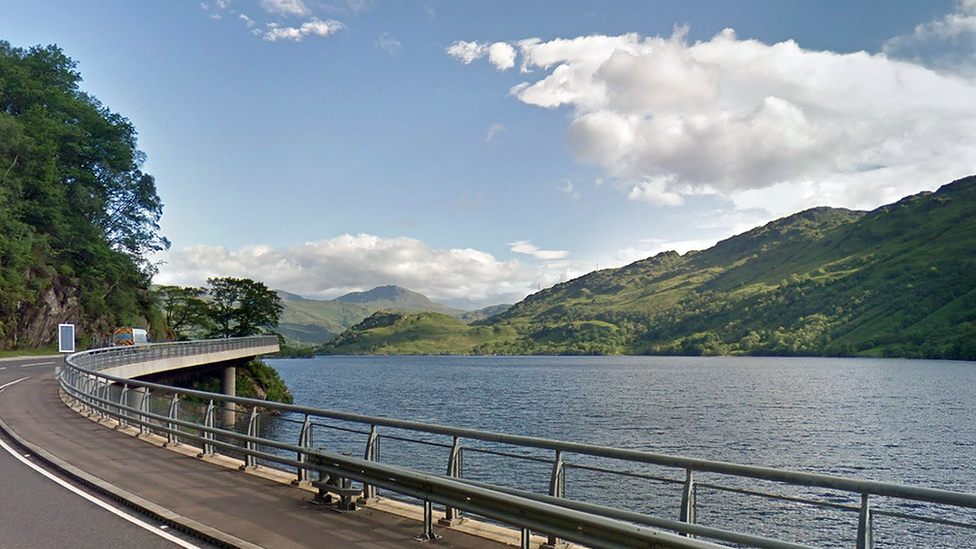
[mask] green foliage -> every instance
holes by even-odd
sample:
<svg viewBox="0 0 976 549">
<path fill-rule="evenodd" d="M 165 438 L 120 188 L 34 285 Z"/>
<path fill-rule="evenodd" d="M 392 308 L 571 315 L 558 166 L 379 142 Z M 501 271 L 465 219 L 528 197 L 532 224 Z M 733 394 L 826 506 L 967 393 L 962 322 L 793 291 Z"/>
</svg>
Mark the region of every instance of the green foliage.
<svg viewBox="0 0 976 549">
<path fill-rule="evenodd" d="M 75 63 L 56 46 L 20 49 L 0 40 L 0 291 L 0 348 L 35 346 L 51 342 L 56 334 L 39 332 L 35 325 L 45 325 L 53 315 L 57 321 L 78 323 L 81 333 L 93 341 L 107 336 L 116 325 L 146 325 L 156 332 L 161 328 L 152 324 L 156 317 L 146 291 L 155 267 L 147 261 L 150 253 L 168 248 L 169 242 L 158 233 L 162 206 L 152 177 L 140 170 L 146 156 L 136 148 L 136 131 L 130 122 L 79 89 L 80 76 Z"/>
<path fill-rule="evenodd" d="M 173 333 L 174 339 L 179 340 L 189 339 L 193 335 L 208 332 L 213 329 L 209 314 L 208 304 L 204 298 L 206 292 L 203 288 L 170 286 L 159 286 L 155 291 L 159 304 L 165 312 L 165 323 Z"/>
<path fill-rule="evenodd" d="M 255 359 L 242 366 L 237 366 L 235 380 L 236 396 L 286 403 L 293 403 L 293 396 L 276 370 L 260 360 Z M 200 371 L 180 371 L 165 381 L 169 384 L 214 393 L 221 393 L 221 379 L 222 373 L 218 370 Z"/>
<path fill-rule="evenodd" d="M 262 328 L 272 328 L 277 327 L 282 310 L 279 296 L 260 282 L 244 278 L 223 277 L 225 278 L 209 278 L 207 282 L 209 287 L 206 292 L 209 297 L 207 304 L 207 317 L 212 325 L 210 335 L 216 337 L 238 337 L 254 335 L 260 333 Z"/>
<path fill-rule="evenodd" d="M 293 396 L 276 370 L 259 360 L 253 360 L 244 367 L 239 367 L 237 371 L 236 386 L 238 396 L 267 400 L 276 402 L 293 403 Z"/>
<path fill-rule="evenodd" d="M 329 352 L 414 352 L 534 354 L 619 354 L 855 356 L 919 357 L 976 360 L 976 243 L 976 175 L 944 186 L 935 193 L 923 193 L 867 213 L 816 207 L 720 242 L 710 249 L 681 255 L 669 251 L 618 269 L 597 271 L 533 294 L 485 324 L 495 332 L 467 348 L 457 342 L 466 329 L 430 319 L 411 325 L 403 318 L 384 325 L 380 316 L 343 334 L 328 347 Z"/>
<path fill-rule="evenodd" d="M 279 352 L 269 356 L 276 358 L 311 358 L 315 356 L 315 347 L 282 345 L 281 344 Z"/>
<path fill-rule="evenodd" d="M 283 307 L 279 295 L 260 282 L 245 278 L 208 278 L 208 288 L 157 286 L 154 291 L 155 298 L 164 311 L 167 324 L 175 337 L 181 339 L 192 337 L 240 337 L 254 335 L 278 326 Z"/>
</svg>

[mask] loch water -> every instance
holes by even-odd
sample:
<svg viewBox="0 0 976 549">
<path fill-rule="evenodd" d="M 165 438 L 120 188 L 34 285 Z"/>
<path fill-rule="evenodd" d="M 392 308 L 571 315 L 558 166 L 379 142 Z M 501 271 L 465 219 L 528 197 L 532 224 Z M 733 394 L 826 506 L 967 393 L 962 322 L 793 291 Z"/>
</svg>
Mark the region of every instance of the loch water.
<svg viewBox="0 0 976 549">
<path fill-rule="evenodd" d="M 914 360 L 753 357 L 413 357 L 341 356 L 268 360 L 291 388 L 297 404 L 332 410 L 738 463 L 976 493 L 976 363 Z M 704 488 L 698 490 L 698 521 L 706 525 L 743 530 L 821 547 L 852 547 L 858 514 L 846 510 L 801 506 Z M 677 519 L 677 488 L 636 478 L 605 478 L 585 470 L 569 471 L 566 496 Z M 976 532 L 875 515 L 875 547 L 976 547 Z M 525 469 L 466 460 L 465 475 L 544 492 L 549 482 L 546 465 Z M 440 473 L 447 467 L 439 447 L 421 448 L 393 439 L 383 442 L 382 460 Z M 976 514 L 877 501 L 878 510 L 913 511 L 975 523 Z M 296 422 L 283 417 L 268 427 L 285 441 L 296 437 Z M 340 434 L 321 443 L 341 449 Z M 832 497 L 815 491 L 798 496 Z M 350 450 L 361 456 L 361 445 Z"/>
</svg>

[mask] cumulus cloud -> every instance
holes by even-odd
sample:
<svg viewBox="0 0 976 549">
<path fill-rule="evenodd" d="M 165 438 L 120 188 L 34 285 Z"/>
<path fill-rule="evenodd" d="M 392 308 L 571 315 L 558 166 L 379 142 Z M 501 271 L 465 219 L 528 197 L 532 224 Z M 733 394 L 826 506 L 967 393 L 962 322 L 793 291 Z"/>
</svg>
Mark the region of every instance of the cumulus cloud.
<svg viewBox="0 0 976 549">
<path fill-rule="evenodd" d="M 269 13 L 288 16 L 305 16 L 311 13 L 305 4 L 300 0 L 261 0 L 260 6 Z"/>
<path fill-rule="evenodd" d="M 961 71 L 971 75 L 976 74 L 976 0 L 955 0 L 955 11 L 939 19 L 916 26 L 912 34 L 895 37 L 885 42 L 884 47 L 885 53 L 893 57 L 908 58 L 935 68 L 953 71 Z"/>
<path fill-rule="evenodd" d="M 457 59 L 464 64 L 467 65 L 480 58 L 485 56 L 487 52 L 487 46 L 475 42 L 457 41 L 446 49 L 447 54 Z"/>
<path fill-rule="evenodd" d="M 265 40 L 273 42 L 280 40 L 291 40 L 296 42 L 300 42 L 306 37 L 311 35 L 322 36 L 327 36 L 343 29 L 344 25 L 340 22 L 335 20 L 328 20 L 324 21 L 314 18 L 304 23 L 299 27 L 284 27 L 274 23 L 268 24 L 268 29 L 264 32 L 263 37 Z"/>
<path fill-rule="evenodd" d="M 489 62 L 501 71 L 507 70 L 514 67 L 516 54 L 515 48 L 505 42 L 497 42 L 487 47 Z"/>
<path fill-rule="evenodd" d="M 576 158 L 599 165 L 628 198 L 658 205 L 677 205 L 688 194 L 715 193 L 754 207 L 797 209 L 821 204 L 865 208 L 972 173 L 976 164 L 976 80 L 927 68 L 919 63 L 891 58 L 887 55 L 805 50 L 792 40 L 772 45 L 738 38 L 729 28 L 707 41 L 687 42 L 688 27 L 676 27 L 671 37 L 611 36 L 596 35 L 547 41 L 532 39 L 511 43 L 521 57 L 521 72 L 533 76 L 510 90 L 510 94 L 526 104 L 548 109 L 570 108 L 572 116 L 566 143 Z M 976 0 L 959 1 L 959 17 L 924 32 L 958 33 L 968 28 L 970 10 L 976 10 Z M 458 41 L 447 52 L 465 64 L 488 55 L 489 45 Z M 766 190 L 788 188 L 786 203 L 763 200 Z"/>
<path fill-rule="evenodd" d="M 313 298 L 330 299 L 352 291 L 362 291 L 383 285 L 399 285 L 421 293 L 436 301 L 462 307 L 478 307 L 519 300 L 538 287 L 550 285 L 562 279 L 562 274 L 529 267 L 515 260 L 499 261 L 490 254 L 472 249 L 435 249 L 418 240 L 404 237 L 387 239 L 365 234 L 345 235 L 284 249 L 254 245 L 237 251 L 215 246 L 200 246 L 169 252 L 167 262 L 155 279 L 155 283 L 202 286 L 208 277 L 246 277 L 261 281 L 270 287 Z"/>
<path fill-rule="evenodd" d="M 659 178 L 651 178 L 637 182 L 631 189 L 627 199 L 638 201 L 642 201 L 661 206 L 681 206 L 684 202 L 682 195 L 667 189 L 672 186 L 673 180 L 673 176 L 666 176 Z"/>
<path fill-rule="evenodd" d="M 446 53 L 466 65 L 476 60 L 487 56 L 489 61 L 500 72 L 514 67 L 517 53 L 514 47 L 508 43 L 498 42 L 492 44 L 462 41 L 456 41 L 446 49 Z"/>
<path fill-rule="evenodd" d="M 528 240 L 523 240 L 510 243 L 508 243 L 512 252 L 531 256 L 537 259 L 548 260 L 562 259 L 568 256 L 568 252 L 555 250 L 542 250 L 535 246 Z"/>
</svg>

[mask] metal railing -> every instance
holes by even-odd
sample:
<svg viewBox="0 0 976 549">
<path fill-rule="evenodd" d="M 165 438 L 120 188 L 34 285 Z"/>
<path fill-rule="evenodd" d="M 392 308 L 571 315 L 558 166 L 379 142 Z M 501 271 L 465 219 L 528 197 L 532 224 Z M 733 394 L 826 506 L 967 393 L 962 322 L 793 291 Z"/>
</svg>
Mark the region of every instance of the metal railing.
<svg viewBox="0 0 976 549">
<path fill-rule="evenodd" d="M 95 349 L 71 355 L 68 360 L 72 365 L 91 370 L 101 370 L 117 366 L 173 358 L 265 347 L 278 344 L 277 336 L 271 335 L 260 336 L 160 343 L 140 346 L 118 346 Z"/>
<path fill-rule="evenodd" d="M 852 516 L 850 546 L 866 549 L 874 546 L 876 516 L 939 526 L 971 535 L 966 543 L 950 543 L 949 547 L 976 547 L 976 494 L 729 463 L 370 416 L 221 395 L 115 377 L 96 371 L 108 364 L 95 351 L 71 355 L 58 376 L 64 391 L 89 411 L 166 436 L 170 442 L 198 444 L 206 455 L 218 452 L 241 457 L 247 466 L 266 465 L 292 471 L 297 482 L 308 481 L 310 472 L 325 472 L 363 483 L 363 502 L 373 501 L 377 488 L 419 499 L 425 504 L 424 536 L 433 536 L 432 503 L 443 506 L 443 525 L 453 524 L 466 512 L 521 528 L 524 548 L 532 531 L 549 535 L 549 546 L 567 540 L 594 547 L 717 547 L 703 540 L 769 549 L 797 549 L 811 546 L 758 534 L 697 523 L 703 493 L 753 498 L 779 503 L 788 523 L 804 516 L 802 509 L 820 509 Z M 617 482 L 655 483 L 675 487 L 673 498 L 677 519 L 567 498 L 567 470 L 610 476 Z M 478 462 L 464 457 L 506 460 L 508 470 L 520 470 L 521 463 L 544 468 L 548 486 L 535 492 L 522 485 L 504 485 L 497 475 L 478 481 Z M 407 452 L 411 468 L 380 461 L 380 440 L 442 450 L 444 460 L 434 464 L 434 453 Z M 261 434 L 261 417 L 296 425 L 294 444 Z M 217 426 L 217 413 L 226 402 L 248 411 L 232 424 Z M 331 451 L 313 445 L 324 432 Z M 360 459 L 338 449 L 342 444 L 355 449 Z M 440 469 L 445 475 L 417 469 Z M 894 502 L 882 509 L 877 501 Z M 130 360 L 147 355 L 127 354 Z M 192 348 L 193 343 L 183 346 L 181 353 Z"/>
</svg>

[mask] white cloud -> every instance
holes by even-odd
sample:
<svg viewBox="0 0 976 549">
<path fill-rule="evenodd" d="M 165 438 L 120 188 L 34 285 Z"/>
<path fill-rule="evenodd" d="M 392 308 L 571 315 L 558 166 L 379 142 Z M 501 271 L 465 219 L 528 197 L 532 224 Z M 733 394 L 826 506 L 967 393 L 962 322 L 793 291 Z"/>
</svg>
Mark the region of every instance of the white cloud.
<svg viewBox="0 0 976 549">
<path fill-rule="evenodd" d="M 541 250 L 535 246 L 528 240 L 515 241 L 509 244 L 510 248 L 513 253 L 529 255 L 537 259 L 548 260 L 562 259 L 568 256 L 568 252 L 564 251 L 550 250 Z"/>
<path fill-rule="evenodd" d="M 302 24 L 300 27 L 282 27 L 275 23 L 268 24 L 268 30 L 263 33 L 263 38 L 268 41 L 289 40 L 300 42 L 306 37 L 311 35 L 322 36 L 327 36 L 343 29 L 344 25 L 340 22 L 335 20 L 328 20 L 324 21 L 314 18 Z"/>
<path fill-rule="evenodd" d="M 388 33 L 382 33 L 378 38 L 376 43 L 379 48 L 394 56 L 398 56 L 401 53 L 402 49 L 401 43 L 395 39 Z"/>
<path fill-rule="evenodd" d="M 523 103 L 549 109 L 565 106 L 573 110 L 567 141 L 570 151 L 579 159 L 599 165 L 630 199 L 674 205 L 690 194 L 718 193 L 741 204 L 773 211 L 782 207 L 784 195 L 790 207 L 825 204 L 860 208 L 876 206 L 894 198 L 940 185 L 976 170 L 976 79 L 933 71 L 917 63 L 861 52 L 847 54 L 805 50 L 791 40 L 773 45 L 739 38 L 729 29 L 704 42 L 687 43 L 687 28 L 677 26 L 671 37 L 592 36 L 543 42 L 537 38 L 515 42 L 525 74 L 540 72 L 509 91 Z M 944 34 L 963 32 L 976 14 L 976 0 L 960 1 L 958 17 L 946 19 Z M 450 54 L 467 64 L 487 54 L 485 44 L 455 42 L 460 48 Z"/>
<path fill-rule="evenodd" d="M 504 125 L 497 123 L 493 123 L 490 127 L 487 133 L 486 138 L 486 142 L 490 142 L 500 133 L 506 132 L 507 130 Z"/>
<path fill-rule="evenodd" d="M 512 45 L 502 42 L 491 43 L 493 44 L 462 41 L 456 41 L 445 50 L 447 54 L 457 59 L 466 66 L 476 60 L 487 56 L 489 61 L 497 70 L 502 71 L 512 68 L 515 64 L 516 50 Z"/>
<path fill-rule="evenodd" d="M 488 58 L 490 63 L 495 66 L 497 70 L 502 71 L 512 68 L 515 64 L 516 50 L 510 45 L 503 42 L 498 42 L 491 44 L 488 48 Z"/>
<path fill-rule="evenodd" d="M 485 56 L 488 50 L 487 45 L 480 44 L 476 42 L 456 41 L 446 49 L 446 53 L 462 62 L 463 64 L 467 65 L 480 58 Z"/>
<path fill-rule="evenodd" d="M 287 16 L 305 16 L 311 13 L 305 4 L 300 0 L 261 0 L 260 6 L 269 13 Z"/>
<path fill-rule="evenodd" d="M 519 300 L 538 287 L 562 281 L 562 273 L 550 272 L 544 268 L 531 268 L 515 260 L 500 262 L 490 254 L 472 249 L 435 249 L 420 241 L 405 237 L 388 239 L 365 234 L 347 235 L 284 249 L 261 246 L 252 246 L 236 251 L 214 246 L 198 246 L 168 253 L 167 262 L 155 279 L 155 283 L 201 286 L 210 277 L 235 276 L 260 280 L 270 287 L 314 298 L 330 299 L 352 291 L 364 291 L 377 286 L 395 284 L 421 293 L 438 302 L 462 306 L 478 307 Z"/>
<path fill-rule="evenodd" d="M 673 184 L 674 180 L 674 176 L 663 176 L 665 177 L 652 178 L 637 182 L 632 188 L 628 196 L 629 200 L 649 202 L 654 205 L 663 206 L 679 206 L 683 204 L 684 200 L 681 194 L 668 190 Z"/>
<path fill-rule="evenodd" d="M 955 11 L 940 19 L 916 26 L 912 34 L 895 37 L 885 42 L 884 51 L 888 56 L 910 59 L 934 68 L 971 75 L 976 74 L 976 0 L 955 0 Z"/>
<path fill-rule="evenodd" d="M 249 28 L 253 28 L 256 26 L 256 22 L 246 15 L 244 14 L 239 14 L 238 16 L 241 20 L 245 22 L 246 26 Z"/>
</svg>

